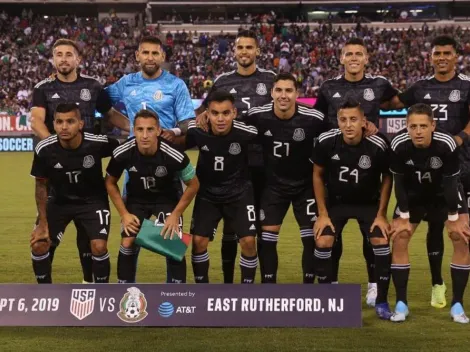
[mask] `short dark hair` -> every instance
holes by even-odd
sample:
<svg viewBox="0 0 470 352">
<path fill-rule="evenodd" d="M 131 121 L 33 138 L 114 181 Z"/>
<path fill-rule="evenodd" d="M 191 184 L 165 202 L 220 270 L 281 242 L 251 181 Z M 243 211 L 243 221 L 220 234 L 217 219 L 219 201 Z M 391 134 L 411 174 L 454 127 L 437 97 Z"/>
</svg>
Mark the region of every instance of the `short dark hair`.
<svg viewBox="0 0 470 352">
<path fill-rule="evenodd" d="M 163 44 L 161 40 L 158 38 L 154 36 L 145 36 L 140 40 L 139 44 L 139 48 L 142 44 L 146 43 L 158 45 L 163 48 Z"/>
<path fill-rule="evenodd" d="M 256 44 L 257 47 L 259 44 L 257 36 L 255 32 L 250 30 L 242 30 L 237 34 L 236 39 L 237 40 L 240 38 L 251 38 L 255 40 Z"/>
<path fill-rule="evenodd" d="M 56 47 L 63 45 L 71 46 L 74 48 L 78 55 L 80 55 L 80 51 L 78 46 L 75 41 L 68 39 L 62 38 L 57 40 L 56 40 L 52 47 L 53 51 L 57 48 Z"/>
<path fill-rule="evenodd" d="M 75 112 L 77 116 L 78 119 L 81 119 L 81 114 L 79 108 L 76 103 L 60 103 L 56 108 L 54 114 L 54 118 L 56 117 L 57 113 L 64 113 Z"/>
<path fill-rule="evenodd" d="M 434 118 L 433 110 L 429 105 L 421 103 L 417 103 L 408 108 L 407 113 L 407 119 L 413 114 L 427 115 L 432 122 Z"/>
<path fill-rule="evenodd" d="M 274 84 L 281 80 L 289 80 L 293 82 L 296 89 L 297 91 L 298 87 L 298 83 L 296 79 L 292 74 L 287 72 L 283 72 L 276 75 L 274 79 Z"/>
<path fill-rule="evenodd" d="M 353 37 L 349 39 L 345 42 L 345 43 L 342 49 L 343 50 L 348 45 L 359 45 L 365 48 L 365 49 L 367 53 L 367 48 L 365 43 L 363 39 L 358 37 Z"/>
<path fill-rule="evenodd" d="M 233 105 L 235 102 L 234 96 L 230 93 L 224 90 L 217 90 L 212 92 L 211 92 L 206 99 L 206 107 L 208 107 L 209 106 L 211 102 L 219 102 L 230 101 Z"/>
<path fill-rule="evenodd" d="M 436 46 L 440 46 L 451 45 L 457 52 L 458 48 L 458 44 L 457 41 L 453 38 L 452 37 L 443 35 L 444 36 L 440 36 L 436 37 L 432 40 L 431 47 L 433 48 Z"/>
<path fill-rule="evenodd" d="M 364 110 L 360 103 L 357 99 L 353 97 L 347 96 L 341 103 L 340 108 L 339 106 L 338 112 L 338 114 L 340 110 L 347 109 L 352 109 L 356 108 L 360 110 L 362 114 L 364 114 Z"/>
<path fill-rule="evenodd" d="M 149 110 L 144 109 L 140 109 L 136 114 L 134 119 L 134 123 L 137 119 L 138 118 L 151 118 L 155 119 L 158 125 L 160 125 L 159 118 L 157 113 Z"/>
</svg>

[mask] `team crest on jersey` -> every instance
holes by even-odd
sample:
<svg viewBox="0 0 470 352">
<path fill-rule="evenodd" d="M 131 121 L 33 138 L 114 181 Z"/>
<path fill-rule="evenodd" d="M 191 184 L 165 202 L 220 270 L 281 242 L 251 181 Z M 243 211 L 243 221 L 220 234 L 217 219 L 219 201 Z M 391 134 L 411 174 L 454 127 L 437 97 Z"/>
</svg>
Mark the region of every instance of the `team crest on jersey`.
<svg viewBox="0 0 470 352">
<path fill-rule="evenodd" d="M 259 95 L 266 95 L 267 93 L 267 89 L 265 84 L 263 83 L 259 83 L 257 84 L 256 93 Z"/>
<path fill-rule="evenodd" d="M 293 140 L 299 142 L 304 140 L 305 138 L 305 133 L 303 129 L 301 128 L 296 128 L 293 135 Z"/>
<path fill-rule="evenodd" d="M 89 90 L 87 89 L 82 89 L 80 93 L 80 99 L 82 99 L 84 101 L 89 101 L 91 98 L 91 94 Z"/>
<path fill-rule="evenodd" d="M 86 168 L 92 168 L 95 163 L 94 159 L 92 155 L 88 155 L 84 157 L 83 163 L 83 167 Z"/>
<path fill-rule="evenodd" d="M 237 155 L 240 154 L 241 150 L 241 147 L 239 143 L 231 143 L 229 150 L 229 153 L 233 155 Z"/>
<path fill-rule="evenodd" d="M 454 90 L 450 93 L 449 98 L 449 100 L 452 102 L 458 102 L 460 99 L 460 91 L 458 90 Z"/>
<path fill-rule="evenodd" d="M 154 97 L 153 95 L 154 100 L 159 101 L 163 99 L 163 94 L 161 90 L 157 90 L 154 95 Z"/>
<path fill-rule="evenodd" d="M 167 175 L 167 171 L 166 167 L 162 166 L 158 166 L 155 172 L 155 175 L 158 177 L 163 177 Z"/>
<path fill-rule="evenodd" d="M 440 158 L 438 157 L 431 157 L 430 161 L 430 165 L 432 169 L 439 169 L 443 164 Z"/>
<path fill-rule="evenodd" d="M 370 88 L 368 88 L 364 90 L 363 98 L 368 101 L 371 101 L 375 99 L 375 95 L 373 90 Z"/>
<path fill-rule="evenodd" d="M 131 287 L 126 290 L 128 291 L 123 297 L 120 302 L 119 306 L 120 310 L 116 315 L 123 321 L 129 323 L 136 323 L 143 320 L 148 315 L 147 311 L 146 313 L 147 303 L 146 299 L 144 295 L 137 287 Z"/>
<path fill-rule="evenodd" d="M 369 169 L 371 166 L 371 162 L 370 157 L 366 155 L 362 155 L 360 158 L 359 162 L 358 164 L 360 168 L 365 169 Z"/>
</svg>

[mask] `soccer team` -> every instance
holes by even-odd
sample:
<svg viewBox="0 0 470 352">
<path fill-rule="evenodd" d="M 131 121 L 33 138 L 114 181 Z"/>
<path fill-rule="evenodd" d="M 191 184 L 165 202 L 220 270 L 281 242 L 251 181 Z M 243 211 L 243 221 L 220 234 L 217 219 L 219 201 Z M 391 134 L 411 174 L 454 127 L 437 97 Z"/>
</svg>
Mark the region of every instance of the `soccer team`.
<svg viewBox="0 0 470 352">
<path fill-rule="evenodd" d="M 110 263 L 107 242 L 110 229 L 109 195 L 121 218 L 122 229 L 117 271 L 120 283 L 135 283 L 139 248 L 133 243 L 143 219 L 162 216 L 165 220 L 162 236 L 175 236 L 181 229 L 183 211 L 195 200 L 190 232 L 193 236 L 191 259 L 195 282 L 208 283 L 209 258 L 208 245 L 213 239 L 219 222 L 223 219 L 222 264 L 225 283 L 233 283 L 238 244 L 240 249 L 241 283 L 253 283 L 259 260 L 261 283 L 276 283 L 278 263 L 277 244 L 282 223 L 291 202 L 303 245 L 302 263 L 303 283 L 337 283 L 342 247 L 342 230 L 349 219 L 357 219 L 363 238 L 363 251 L 369 279 L 366 303 L 374 307 L 380 319 L 404 322 L 409 312 L 406 293 L 410 267 L 407 245 L 421 220 L 428 221 L 427 246 L 432 279 L 431 305 L 439 309 L 446 306 L 446 287 L 442 279 L 443 231 L 445 226 L 453 245 L 451 271 L 453 295 L 450 315 L 455 322 L 468 323 L 462 303 L 470 269 L 468 204 L 470 197 L 469 152 L 467 147 L 469 136 L 470 77 L 456 73 L 457 43 L 450 37 L 438 37 L 433 40 L 431 58 L 435 74 L 414 84 L 401 94 L 384 77 L 365 74 L 368 55 L 364 41 L 352 37 L 342 49 L 341 60 L 345 74 L 322 84 L 315 108 L 297 104 L 298 82 L 290 73 L 277 74 L 257 67 L 256 58 L 260 53 L 256 35 L 243 30 L 234 42 L 237 68 L 218 77 L 201 108 L 195 112 L 185 83 L 161 68 L 166 55 L 158 38 L 146 37 L 140 43 L 135 55 L 142 71 L 127 75 L 104 90 L 96 80 L 78 73 L 79 51 L 74 41 L 61 39 L 54 44 L 53 53 L 56 74 L 37 84 L 33 92 L 32 127 L 40 140 L 36 145 L 31 175 L 36 178 L 37 221 L 31 237 L 32 263 L 38 283 L 52 283 L 52 260 L 67 225 L 73 220 L 77 230 L 77 243 L 85 282 L 109 283 Z M 390 142 L 377 131 L 379 110 L 408 107 L 407 127 Z M 94 133 L 94 109 L 104 114 L 106 121 L 130 133 L 130 139 L 119 146 L 115 140 Z M 181 283 L 186 281 L 186 263 L 167 259 L 167 282 Z M 397 203 L 393 221 L 388 222 L 386 213 L 394 180 Z M 393 314 L 387 301 L 390 278 L 394 281 L 397 301 Z M 197 168 L 193 168 L 183 150 L 196 147 L 200 150 Z M 110 156 L 106 177 L 102 177 L 102 159 Z M 126 116 L 112 108 L 118 101 L 124 103 Z M 124 172 L 126 176 L 122 195 L 117 183 Z"/>
</svg>

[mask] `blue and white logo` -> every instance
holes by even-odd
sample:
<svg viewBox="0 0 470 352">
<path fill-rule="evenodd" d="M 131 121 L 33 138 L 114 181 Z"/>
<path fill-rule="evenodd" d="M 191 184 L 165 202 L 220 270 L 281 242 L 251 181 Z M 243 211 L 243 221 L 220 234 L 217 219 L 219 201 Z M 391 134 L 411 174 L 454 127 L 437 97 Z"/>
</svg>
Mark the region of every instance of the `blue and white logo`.
<svg viewBox="0 0 470 352">
<path fill-rule="evenodd" d="M 169 302 L 165 302 L 161 303 L 158 309 L 158 313 L 164 318 L 167 318 L 173 315 L 174 311 L 174 306 Z"/>
</svg>

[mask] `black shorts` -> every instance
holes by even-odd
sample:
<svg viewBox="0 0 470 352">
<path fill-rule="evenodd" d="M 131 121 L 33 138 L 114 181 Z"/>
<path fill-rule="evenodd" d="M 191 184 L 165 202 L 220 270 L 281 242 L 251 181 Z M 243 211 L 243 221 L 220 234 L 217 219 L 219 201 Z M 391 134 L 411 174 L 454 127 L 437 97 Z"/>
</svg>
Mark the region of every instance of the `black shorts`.
<svg viewBox="0 0 470 352">
<path fill-rule="evenodd" d="M 157 218 L 160 223 L 164 222 L 167 216 L 173 211 L 177 204 L 169 204 L 165 203 L 159 204 L 139 203 L 129 202 L 125 204 L 128 212 L 136 216 L 142 225 L 144 219 L 149 219 L 155 216 L 155 222 Z M 121 227 L 121 238 L 129 237 Z M 183 228 L 183 220 L 180 216 L 180 227 Z M 130 237 L 135 237 L 138 235 L 130 233 Z"/>
<path fill-rule="evenodd" d="M 261 202 L 260 219 L 262 225 L 267 226 L 281 225 L 291 203 L 292 203 L 294 215 L 300 228 L 311 228 L 317 217 L 317 209 L 314 197 L 313 189 L 308 187 L 303 189 L 296 193 L 291 195 L 282 194 L 271 186 L 267 186 L 264 190 Z"/>
<path fill-rule="evenodd" d="M 370 228 L 376 217 L 378 209 L 379 208 L 375 205 L 345 204 L 340 204 L 336 205 L 333 205 L 328 208 L 328 213 L 332 223 L 335 228 L 334 234 L 332 230 L 329 226 L 323 231 L 322 235 L 339 236 L 342 234 L 344 227 L 350 219 L 356 219 L 360 227 L 361 233 L 368 235 L 368 238 L 382 238 L 383 236 L 379 228 L 375 227 L 372 233 L 370 232 Z"/>
<path fill-rule="evenodd" d="M 110 229 L 111 215 L 108 202 L 104 201 L 90 204 L 57 204 L 53 202 L 48 202 L 47 207 L 47 217 L 52 247 L 59 245 L 66 228 L 71 221 L 75 222 L 76 227 L 91 240 L 107 240 Z"/>
<path fill-rule="evenodd" d="M 409 199 L 409 203 L 410 223 L 414 224 L 418 224 L 425 219 L 433 219 L 433 221 L 438 221 L 444 223 L 448 217 L 448 211 L 445 198 L 443 197 L 437 197 L 433 200 L 423 201 L 423 199 Z M 458 206 L 458 214 L 468 214 L 467 198 L 464 195 L 462 187 L 459 192 L 460 194 Z M 400 214 L 398 206 L 396 206 L 394 212 L 393 219 L 398 218 Z"/>
<path fill-rule="evenodd" d="M 256 212 L 254 204 L 253 191 L 251 187 L 244 192 L 241 198 L 236 201 L 228 203 L 215 203 L 198 196 L 196 198 L 194 206 L 191 227 L 191 234 L 209 238 L 212 239 L 215 233 L 220 220 L 223 220 L 225 226 L 231 229 L 236 233 L 238 238 L 250 236 L 256 236 Z"/>
</svg>

